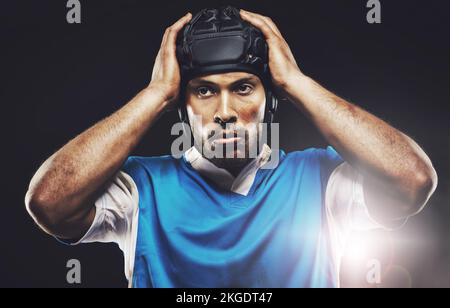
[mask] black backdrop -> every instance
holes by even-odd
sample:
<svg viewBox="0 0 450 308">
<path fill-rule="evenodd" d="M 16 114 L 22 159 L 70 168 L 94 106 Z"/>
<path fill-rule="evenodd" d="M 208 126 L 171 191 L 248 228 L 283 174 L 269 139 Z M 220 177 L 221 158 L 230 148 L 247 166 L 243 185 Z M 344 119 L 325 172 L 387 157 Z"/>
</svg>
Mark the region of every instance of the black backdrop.
<svg viewBox="0 0 450 308">
<path fill-rule="evenodd" d="M 0 99 L 2 110 L 2 141 L 3 169 L 0 238 L 0 286 L 15 287 L 66 287 L 66 261 L 74 258 L 82 261 L 82 287 L 125 287 L 122 254 L 115 245 L 89 245 L 72 248 L 60 245 L 39 231 L 26 213 L 23 200 L 30 179 L 41 163 L 56 150 L 72 138 L 122 106 L 147 84 L 164 29 L 188 11 L 195 12 L 202 8 L 229 3 L 270 16 L 276 21 L 292 48 L 303 71 L 336 93 L 366 109 L 413 137 L 432 158 L 440 178 L 439 188 L 422 214 L 411 219 L 406 227 L 388 235 L 383 233 L 378 253 L 394 255 L 383 286 L 450 286 L 450 243 L 446 236 L 449 231 L 450 168 L 447 159 L 449 152 L 449 129 L 448 96 L 450 42 L 449 3 L 441 0 L 417 1 L 382 1 L 382 25 L 369 25 L 366 21 L 366 0 L 331 1 L 327 0 L 281 1 L 192 1 L 82 0 L 82 25 L 69 25 L 66 21 L 66 0 L 18 1 L 1 1 L 0 8 L 1 68 Z M 287 152 L 312 147 L 321 147 L 327 145 L 315 128 L 290 104 L 282 104 L 277 120 L 281 125 L 281 145 Z M 133 154 L 140 155 L 159 155 L 169 153 L 171 140 L 169 129 L 177 119 L 175 114 L 167 114 L 153 127 Z M 342 272 L 344 285 L 364 286 L 364 272 L 349 263 Z"/>
</svg>

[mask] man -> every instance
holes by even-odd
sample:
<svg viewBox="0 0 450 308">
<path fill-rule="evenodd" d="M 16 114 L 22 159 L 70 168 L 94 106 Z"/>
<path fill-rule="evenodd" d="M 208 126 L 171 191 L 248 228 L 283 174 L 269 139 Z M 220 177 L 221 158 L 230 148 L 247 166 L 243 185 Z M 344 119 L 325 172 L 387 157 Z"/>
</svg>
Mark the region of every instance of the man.
<svg viewBox="0 0 450 308">
<path fill-rule="evenodd" d="M 47 160 L 32 179 L 26 198 L 27 209 L 44 231 L 67 243 L 116 242 L 124 252 L 126 276 L 134 287 L 338 287 L 339 263 L 347 236 L 355 228 L 399 227 L 411 216 L 421 211 L 437 186 L 437 175 L 428 157 L 412 139 L 371 114 L 329 92 L 303 73 L 279 30 L 271 19 L 249 12 L 228 7 L 220 10 L 204 10 L 195 17 L 188 14 L 166 30 L 154 68 L 151 84 L 121 109 L 71 141 Z M 277 106 L 272 91 L 288 99 L 312 121 L 331 145 L 326 149 L 309 149 L 288 154 L 264 144 L 258 147 L 256 158 L 249 155 L 251 149 L 261 142 L 261 131 L 248 128 L 253 124 L 270 123 Z M 128 157 L 141 138 L 162 113 L 174 107 L 179 98 L 181 119 L 191 124 L 196 144 L 179 159 L 172 157 Z M 225 155 L 208 156 L 214 149 L 224 145 L 232 145 Z M 275 168 L 265 168 L 275 152 L 280 156 Z M 243 131 L 245 138 L 235 137 Z"/>
</svg>

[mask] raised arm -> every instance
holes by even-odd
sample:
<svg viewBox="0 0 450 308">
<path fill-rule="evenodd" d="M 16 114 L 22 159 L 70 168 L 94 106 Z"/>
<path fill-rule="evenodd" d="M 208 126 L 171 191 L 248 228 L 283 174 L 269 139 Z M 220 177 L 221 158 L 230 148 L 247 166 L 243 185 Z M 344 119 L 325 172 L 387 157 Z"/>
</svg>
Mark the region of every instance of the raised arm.
<svg viewBox="0 0 450 308">
<path fill-rule="evenodd" d="M 364 176 L 364 195 L 370 214 L 379 222 L 388 224 L 393 221 L 408 217 L 417 213 L 422 209 L 437 186 L 437 175 L 428 156 L 412 139 L 382 120 L 359 107 L 346 101 L 327 90 L 316 82 L 302 73 L 287 43 L 277 27 L 271 19 L 254 13 L 242 11 L 241 14 L 243 18 L 261 29 L 265 36 L 269 46 L 269 64 L 273 81 L 280 91 L 284 95 L 312 121 L 331 145 L 338 151 L 341 156 Z"/>
<path fill-rule="evenodd" d="M 122 108 L 107 118 L 96 124 L 72 140 L 44 162 L 32 179 L 25 200 L 27 210 L 43 230 L 50 234 L 67 239 L 76 239 L 82 236 L 89 228 L 95 216 L 94 202 L 103 193 L 105 184 L 117 173 L 130 153 L 139 142 L 148 129 L 153 125 L 160 115 L 174 104 L 179 92 L 180 74 L 175 52 L 175 45 L 177 34 L 192 17 L 188 14 L 166 30 L 155 64 L 150 85 Z"/>
</svg>

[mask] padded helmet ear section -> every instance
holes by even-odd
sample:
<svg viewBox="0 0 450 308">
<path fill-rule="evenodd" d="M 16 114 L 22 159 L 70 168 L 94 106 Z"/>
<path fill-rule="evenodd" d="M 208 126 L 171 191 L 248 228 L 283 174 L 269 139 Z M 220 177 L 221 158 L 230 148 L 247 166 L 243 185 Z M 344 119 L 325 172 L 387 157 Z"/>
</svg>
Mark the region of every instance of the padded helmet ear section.
<svg viewBox="0 0 450 308">
<path fill-rule="evenodd" d="M 179 104 L 177 109 L 179 118 L 183 126 L 183 131 L 185 136 L 186 136 L 190 135 L 191 141 L 191 145 L 195 145 L 195 140 L 192 129 L 190 125 L 189 118 L 187 111 L 186 105 L 184 104 Z"/>
<path fill-rule="evenodd" d="M 278 105 L 278 98 L 272 93 L 271 105 L 269 107 L 270 111 L 275 115 L 276 111 L 277 113 Z"/>
<path fill-rule="evenodd" d="M 185 86 L 183 85 L 182 84 L 180 91 L 179 99 L 178 103 L 178 107 L 177 109 L 179 118 L 181 122 L 185 124 L 190 125 L 187 111 L 186 104 Z"/>
<path fill-rule="evenodd" d="M 278 99 L 273 93 L 271 90 L 267 90 L 266 93 L 266 97 L 267 97 L 265 113 L 264 119 L 264 123 L 268 124 L 272 123 L 278 107 Z"/>
<path fill-rule="evenodd" d="M 178 117 L 179 115 L 180 122 L 188 124 L 189 121 L 188 120 L 187 112 L 185 107 L 179 106 L 177 110 L 178 110 Z"/>
<path fill-rule="evenodd" d="M 186 106 L 186 90 L 187 86 L 185 83 L 181 82 L 177 105 L 177 109 L 178 115 L 180 122 L 184 123 L 189 124 L 188 116 Z"/>
</svg>

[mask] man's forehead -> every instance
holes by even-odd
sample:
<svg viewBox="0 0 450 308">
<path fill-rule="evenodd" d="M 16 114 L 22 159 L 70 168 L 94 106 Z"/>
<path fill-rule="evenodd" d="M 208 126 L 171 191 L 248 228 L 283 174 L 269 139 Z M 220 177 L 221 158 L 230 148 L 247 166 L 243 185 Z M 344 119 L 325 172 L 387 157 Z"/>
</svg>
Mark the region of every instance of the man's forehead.
<svg viewBox="0 0 450 308">
<path fill-rule="evenodd" d="M 195 78 L 190 81 L 191 84 L 206 83 L 211 83 L 225 85 L 232 84 L 238 81 L 242 80 L 246 80 L 251 81 L 249 80 L 260 81 L 259 77 L 253 74 L 245 72 L 228 72 L 230 73 L 213 74 L 202 76 Z"/>
</svg>

